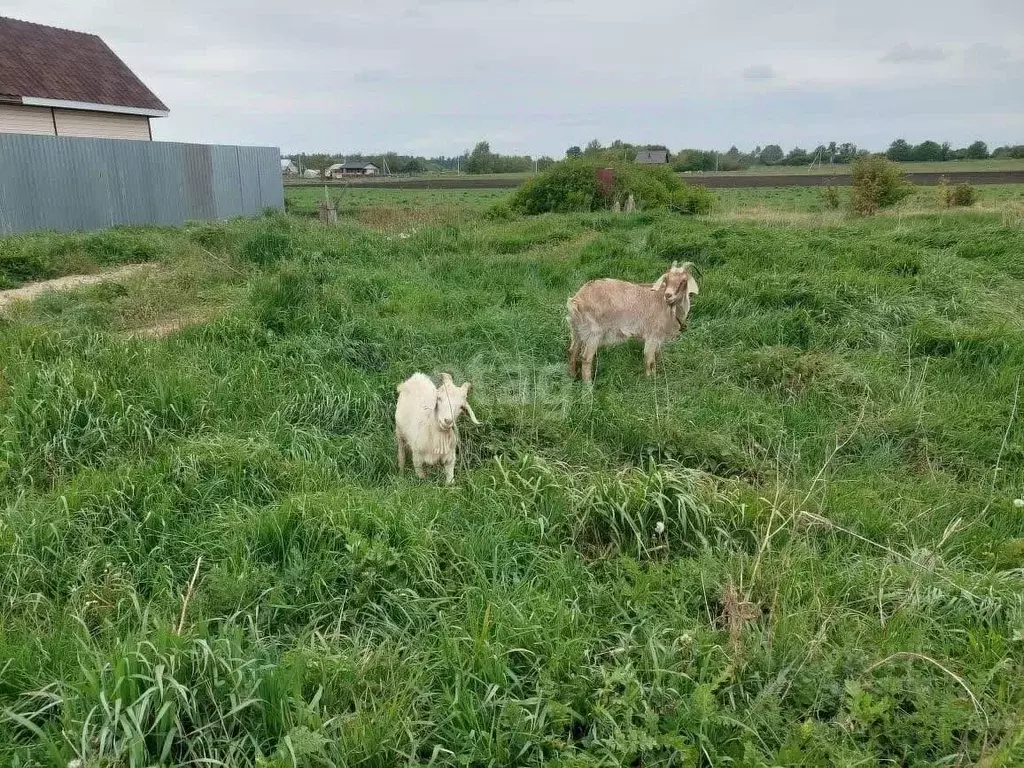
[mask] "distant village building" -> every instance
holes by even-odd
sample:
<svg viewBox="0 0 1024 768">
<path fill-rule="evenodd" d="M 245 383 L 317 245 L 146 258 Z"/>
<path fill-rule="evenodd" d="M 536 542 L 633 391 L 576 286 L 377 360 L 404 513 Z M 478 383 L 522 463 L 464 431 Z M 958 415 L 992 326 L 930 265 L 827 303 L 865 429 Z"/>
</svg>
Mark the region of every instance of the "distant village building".
<svg viewBox="0 0 1024 768">
<path fill-rule="evenodd" d="M 327 170 L 326 175 L 330 178 L 339 178 L 353 176 L 371 176 L 379 174 L 379 168 L 375 165 L 371 163 L 350 162 L 348 163 L 338 163 L 330 166 Z"/>
<path fill-rule="evenodd" d="M 321 172 L 316 169 L 308 168 L 303 171 L 302 177 L 307 178 L 321 178 Z"/>
<path fill-rule="evenodd" d="M 281 158 L 281 172 L 285 175 L 294 175 L 298 174 L 298 168 L 294 161 L 287 158 Z"/>
<path fill-rule="evenodd" d="M 668 150 L 642 150 L 637 152 L 634 163 L 641 164 L 663 165 L 668 163 Z"/>
</svg>

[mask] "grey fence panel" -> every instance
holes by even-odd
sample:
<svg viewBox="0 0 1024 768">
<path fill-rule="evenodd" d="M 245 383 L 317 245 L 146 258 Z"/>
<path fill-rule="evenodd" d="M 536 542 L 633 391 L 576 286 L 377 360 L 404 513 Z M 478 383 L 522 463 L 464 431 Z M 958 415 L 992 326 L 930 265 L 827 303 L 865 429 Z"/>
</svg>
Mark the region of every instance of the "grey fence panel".
<svg viewBox="0 0 1024 768">
<path fill-rule="evenodd" d="M 139 203 L 137 197 L 136 190 L 131 187 L 130 182 L 133 174 L 129 173 L 126 167 L 130 163 L 122 162 L 125 152 L 118 153 L 115 146 L 110 146 L 105 142 L 101 142 L 99 150 L 106 173 L 105 186 L 109 223 L 138 223 L 139 216 L 134 212 Z"/>
<path fill-rule="evenodd" d="M 151 157 L 151 178 L 162 180 L 160 186 L 150 185 L 150 191 L 153 196 L 153 208 L 157 214 L 154 223 L 172 225 L 180 223 L 188 219 L 187 210 L 187 197 L 184 178 L 184 153 L 180 144 L 171 145 L 162 142 L 156 146 L 156 150 Z"/>
<path fill-rule="evenodd" d="M 32 191 L 21 188 L 17 181 L 23 174 L 23 169 L 27 161 L 25 152 L 0 153 L 0 231 L 14 231 L 15 224 L 24 222 L 32 223 L 32 207 L 30 197 Z"/>
<path fill-rule="evenodd" d="M 125 224 L 180 224 L 191 219 L 218 219 L 256 215 L 266 207 L 283 208 L 283 192 L 277 147 L 244 147 L 7 134 L 0 133 L 0 235 L 34 230 L 85 231 Z"/>
<path fill-rule="evenodd" d="M 109 143 L 100 139 L 93 140 L 108 145 L 103 148 L 108 173 L 107 178 L 108 197 L 110 201 L 109 224 L 146 224 L 148 203 L 145 196 L 145 188 L 150 170 L 146 161 L 146 157 L 134 147 L 120 147 L 115 143 Z"/>
<path fill-rule="evenodd" d="M 211 148 L 203 145 L 183 145 L 183 168 L 186 193 L 186 218 L 194 220 L 215 218 L 216 213 L 212 169 Z"/>
<path fill-rule="evenodd" d="M 23 220 L 27 228 L 33 229 L 46 228 L 46 223 L 43 214 L 47 201 L 44 191 L 36 185 L 18 185 L 18 181 L 33 171 L 44 177 L 54 188 L 54 197 L 61 198 L 66 195 L 66 183 L 60 176 L 61 169 L 58 159 L 52 151 L 51 145 L 26 141 L 29 137 L 18 137 L 14 161 L 15 176 L 12 180 L 12 193 L 21 205 L 12 204 L 8 207 L 12 217 L 12 224 L 16 229 Z M 69 226 L 65 221 L 55 221 L 52 228 L 64 229 Z M 21 215 L 20 220 L 13 218 L 19 211 Z"/>
<path fill-rule="evenodd" d="M 284 209 L 284 194 L 280 168 L 280 162 L 279 151 L 275 148 L 260 147 L 256 149 L 260 156 L 258 164 L 260 189 L 260 208 Z"/>
<path fill-rule="evenodd" d="M 92 142 L 84 142 L 75 148 L 73 163 L 68 164 L 63 170 L 63 174 L 54 174 L 59 180 L 59 196 L 65 227 L 76 230 L 87 229 L 89 220 L 103 221 L 109 224 L 110 215 L 104 215 L 104 209 L 109 207 L 108 201 L 97 199 L 97 191 L 103 188 L 100 165 L 92 151 Z M 60 156 L 58 147 L 52 145 L 47 149 L 54 158 L 56 168 L 60 167 Z M 48 207 L 44 201 L 41 213 Z"/>
<path fill-rule="evenodd" d="M 242 206 L 243 210 L 261 210 L 259 165 L 259 156 L 254 147 L 238 147 L 239 189 L 241 190 Z"/>
<path fill-rule="evenodd" d="M 215 217 L 219 219 L 226 219 L 243 215 L 241 191 L 239 187 L 238 157 L 237 148 L 230 146 L 213 146 L 212 151 L 212 160 L 215 207 Z"/>
</svg>

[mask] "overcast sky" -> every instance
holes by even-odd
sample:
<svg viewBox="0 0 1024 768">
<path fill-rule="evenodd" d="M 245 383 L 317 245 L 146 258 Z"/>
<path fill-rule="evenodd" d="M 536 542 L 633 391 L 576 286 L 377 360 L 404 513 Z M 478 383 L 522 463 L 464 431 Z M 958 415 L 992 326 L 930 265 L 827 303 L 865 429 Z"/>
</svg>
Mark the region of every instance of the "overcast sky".
<svg viewBox="0 0 1024 768">
<path fill-rule="evenodd" d="M 898 136 L 915 143 L 928 137 L 962 146 L 979 137 L 991 144 L 1024 143 L 1024 0 L 793 0 L 767 3 L 751 0 L 343 0 L 319 3 L 253 0 L 1 0 L 0 14 L 99 34 L 170 108 L 170 118 L 153 121 L 158 140 L 275 145 L 286 151 L 396 151 L 428 155 L 455 154 L 486 138 L 494 151 L 561 156 L 568 146 L 596 139 L 724 149 L 770 143 L 809 148 L 835 139 L 878 150 Z"/>
</svg>

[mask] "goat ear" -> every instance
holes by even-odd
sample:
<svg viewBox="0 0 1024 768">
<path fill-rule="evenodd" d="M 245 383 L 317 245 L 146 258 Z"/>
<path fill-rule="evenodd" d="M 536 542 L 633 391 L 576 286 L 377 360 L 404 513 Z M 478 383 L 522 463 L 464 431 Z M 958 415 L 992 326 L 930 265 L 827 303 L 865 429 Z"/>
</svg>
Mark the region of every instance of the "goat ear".
<svg viewBox="0 0 1024 768">
<path fill-rule="evenodd" d="M 678 261 L 674 260 L 672 264 L 672 269 L 674 270 L 679 268 Z"/>
<path fill-rule="evenodd" d="M 699 294 L 699 287 L 695 278 L 691 275 L 688 280 L 688 284 L 687 293 L 690 295 L 694 295 Z"/>
<path fill-rule="evenodd" d="M 442 384 L 453 385 L 453 380 L 451 374 L 444 371 L 441 375 Z"/>
<path fill-rule="evenodd" d="M 467 394 L 471 392 L 472 390 L 472 383 L 468 381 L 462 385 L 462 390 Z"/>
<path fill-rule="evenodd" d="M 663 290 L 665 285 L 666 279 L 666 275 L 661 275 L 658 279 L 652 286 L 651 289 L 653 291 L 658 291 Z"/>
</svg>

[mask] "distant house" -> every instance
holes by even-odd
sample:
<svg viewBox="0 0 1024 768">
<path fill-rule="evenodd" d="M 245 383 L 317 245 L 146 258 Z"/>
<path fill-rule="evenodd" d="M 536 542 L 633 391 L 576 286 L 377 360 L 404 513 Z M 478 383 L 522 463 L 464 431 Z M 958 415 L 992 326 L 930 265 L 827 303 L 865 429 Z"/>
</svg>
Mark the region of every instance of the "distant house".
<svg viewBox="0 0 1024 768">
<path fill-rule="evenodd" d="M 668 163 L 668 150 L 642 150 L 637 152 L 634 163 L 641 164 L 663 165 Z"/>
<path fill-rule="evenodd" d="M 294 175 L 298 174 L 298 168 L 295 162 L 287 158 L 281 158 L 281 172 L 285 175 Z"/>
<path fill-rule="evenodd" d="M 168 108 L 98 36 L 0 17 L 0 133 L 7 133 L 145 140 L 152 141 L 150 118 L 168 116 Z"/>
<path fill-rule="evenodd" d="M 308 168 L 303 171 L 302 177 L 307 178 L 321 178 L 321 172 L 316 169 Z"/>
<path fill-rule="evenodd" d="M 371 163 L 350 162 L 348 163 L 338 163 L 330 166 L 326 171 L 326 175 L 331 178 L 338 178 L 352 176 L 370 176 L 379 174 L 379 168 L 375 165 Z"/>
</svg>

